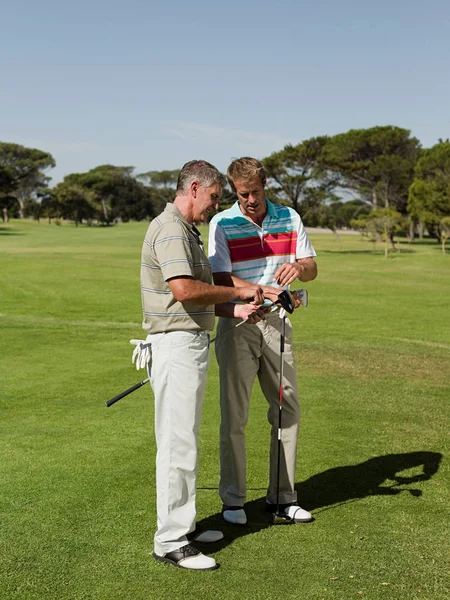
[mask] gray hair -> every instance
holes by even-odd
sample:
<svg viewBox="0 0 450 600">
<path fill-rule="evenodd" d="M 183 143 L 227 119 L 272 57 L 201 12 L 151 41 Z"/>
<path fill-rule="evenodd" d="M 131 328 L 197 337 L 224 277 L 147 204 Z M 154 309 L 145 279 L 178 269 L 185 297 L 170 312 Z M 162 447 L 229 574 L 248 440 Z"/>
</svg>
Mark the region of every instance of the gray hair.
<svg viewBox="0 0 450 600">
<path fill-rule="evenodd" d="M 179 174 L 177 184 L 176 195 L 182 195 L 187 193 L 192 182 L 197 181 L 201 187 L 206 188 L 218 183 L 223 189 L 227 183 L 226 179 L 218 170 L 215 166 L 208 162 L 203 160 L 193 160 L 186 163 L 182 168 Z"/>
</svg>

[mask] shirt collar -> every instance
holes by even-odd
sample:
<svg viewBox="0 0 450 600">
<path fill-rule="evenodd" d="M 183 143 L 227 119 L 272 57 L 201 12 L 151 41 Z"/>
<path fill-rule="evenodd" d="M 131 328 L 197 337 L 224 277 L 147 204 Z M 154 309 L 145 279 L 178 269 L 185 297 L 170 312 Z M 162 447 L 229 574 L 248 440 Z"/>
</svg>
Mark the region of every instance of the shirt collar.
<svg viewBox="0 0 450 600">
<path fill-rule="evenodd" d="M 269 200 L 270 199 L 265 198 L 267 209 L 266 217 L 267 216 L 273 217 L 277 218 L 278 216 L 276 205 Z M 231 216 L 235 217 L 236 216 L 240 216 L 246 220 L 240 209 L 239 201 L 236 201 L 230 209 Z"/>
<path fill-rule="evenodd" d="M 189 223 L 188 223 L 184 216 L 174 204 L 170 202 L 169 201 L 166 205 L 165 210 L 176 217 L 191 228 L 194 226 Z"/>
<path fill-rule="evenodd" d="M 170 202 L 166 204 L 165 210 L 176 217 L 186 225 L 191 231 L 196 239 L 197 242 L 203 251 L 204 250 L 203 241 L 200 232 L 194 224 L 190 224 L 179 210 L 174 204 Z"/>
</svg>

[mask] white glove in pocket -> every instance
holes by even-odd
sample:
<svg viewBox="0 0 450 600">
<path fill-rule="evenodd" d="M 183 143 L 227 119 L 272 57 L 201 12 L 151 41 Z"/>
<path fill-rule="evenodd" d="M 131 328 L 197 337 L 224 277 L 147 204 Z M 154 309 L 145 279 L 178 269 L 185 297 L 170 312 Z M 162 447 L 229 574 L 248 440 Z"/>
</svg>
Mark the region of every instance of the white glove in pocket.
<svg viewBox="0 0 450 600">
<path fill-rule="evenodd" d="M 147 367 L 147 366 L 151 361 L 152 356 L 151 345 L 150 343 L 146 343 L 145 340 L 139 340 L 133 339 L 129 342 L 135 346 L 132 356 L 132 363 L 135 364 L 137 370 L 139 370 Z"/>
</svg>

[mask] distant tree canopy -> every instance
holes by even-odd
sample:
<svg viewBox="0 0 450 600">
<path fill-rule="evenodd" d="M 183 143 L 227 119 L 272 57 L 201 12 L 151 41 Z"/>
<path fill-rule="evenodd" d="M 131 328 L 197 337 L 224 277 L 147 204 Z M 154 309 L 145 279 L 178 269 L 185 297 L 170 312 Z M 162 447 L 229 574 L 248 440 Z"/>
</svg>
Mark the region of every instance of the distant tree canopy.
<svg viewBox="0 0 450 600">
<path fill-rule="evenodd" d="M 334 183 L 321 168 L 321 158 L 323 150 L 329 138 L 322 136 L 304 141 L 295 146 L 288 145 L 282 150 L 274 153 L 262 160 L 268 179 L 268 193 L 275 201 L 292 206 L 297 212 L 301 212 L 303 204 L 309 201 L 310 203 L 321 202 L 333 188 Z"/>
<path fill-rule="evenodd" d="M 371 204 L 373 210 L 391 207 L 405 215 L 409 188 L 413 180 L 415 164 L 420 154 L 420 142 L 415 138 L 410 136 L 409 130 L 391 126 L 354 130 L 334 136 L 328 140 L 322 154 L 322 168 L 335 175 L 340 187 L 354 193 L 358 198 Z"/>
<path fill-rule="evenodd" d="M 133 176 L 133 167 L 119 167 L 111 165 L 103 165 L 95 168 L 86 173 L 72 174 L 65 177 L 63 183 L 67 185 L 76 185 L 85 190 L 90 192 L 90 203 L 92 207 L 92 218 L 107 224 L 115 220 L 141 220 L 149 216 L 154 216 L 151 204 L 150 195 L 147 188 Z"/>
<path fill-rule="evenodd" d="M 175 189 L 180 171 L 179 169 L 176 170 L 151 171 L 144 173 L 138 175 L 137 178 L 145 182 L 149 185 L 156 187 L 168 188 Z"/>
<path fill-rule="evenodd" d="M 301 214 L 306 225 L 325 227 L 335 231 L 339 228 L 354 227 L 366 232 L 369 237 L 380 236 L 392 244 L 394 233 L 408 230 L 411 240 L 416 230 L 421 234 L 425 228 L 433 236 L 445 242 L 449 236 L 450 200 L 450 141 L 441 141 L 430 149 L 422 150 L 419 142 L 409 130 L 393 126 L 378 126 L 373 128 L 352 130 L 333 136 L 322 135 L 305 140 L 295 145 L 290 144 L 262 159 L 267 175 L 267 196 L 275 201 L 292 207 Z M 132 166 L 100 165 L 86 172 L 67 175 L 62 182 L 50 188 L 47 171 L 56 165 L 53 157 L 48 152 L 0 141 L 0 206 L 5 221 L 11 215 L 21 217 L 28 215 L 38 220 L 42 217 L 71 219 L 78 224 L 82 222 L 108 224 L 112 222 L 150 219 L 161 212 L 166 203 L 174 199 L 179 170 L 152 170 L 136 175 Z M 237 198 L 231 190 L 225 189 L 219 204 L 219 210 L 229 207 Z"/>
<path fill-rule="evenodd" d="M 45 171 L 55 166 L 55 161 L 51 154 L 37 149 L 27 148 L 18 144 L 10 143 L 0 142 L 0 194 L 7 195 L 15 198 L 18 204 L 18 209 L 19 217 L 23 218 L 25 202 L 30 198 L 36 197 L 37 192 L 46 187 L 50 179 L 46 174 Z"/>
<path fill-rule="evenodd" d="M 409 190 L 407 209 L 413 221 L 422 224 L 427 227 L 432 236 L 448 239 L 448 217 L 450 217 L 450 141 L 441 141 L 430 149 L 424 150 L 415 167 L 415 178 Z"/>
</svg>

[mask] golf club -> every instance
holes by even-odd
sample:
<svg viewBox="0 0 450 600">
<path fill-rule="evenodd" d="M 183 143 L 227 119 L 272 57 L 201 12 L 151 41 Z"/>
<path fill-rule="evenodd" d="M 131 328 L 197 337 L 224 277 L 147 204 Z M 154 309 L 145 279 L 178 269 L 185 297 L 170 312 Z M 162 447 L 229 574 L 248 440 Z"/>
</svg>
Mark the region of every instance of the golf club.
<svg viewBox="0 0 450 600">
<path fill-rule="evenodd" d="M 279 492 L 280 482 L 281 441 L 282 423 L 283 391 L 283 371 L 284 355 L 285 333 L 285 320 L 286 318 L 284 313 L 282 313 L 281 318 L 280 347 L 280 372 L 279 395 L 278 431 L 277 452 L 277 471 L 276 494 L 276 510 L 273 516 L 273 522 L 275 525 L 284 524 L 290 524 L 296 522 L 290 516 L 280 514 Z"/>
<path fill-rule="evenodd" d="M 285 514 L 280 514 L 279 490 L 280 486 L 281 441 L 282 425 L 283 391 L 283 373 L 284 357 L 285 335 L 286 318 L 284 311 L 281 315 L 280 348 L 280 372 L 279 395 L 278 430 L 277 453 L 277 471 L 276 494 L 276 510 L 273 516 L 273 524 L 277 525 L 286 524 L 291 524 L 295 523 L 295 519 Z M 293 296 L 300 300 L 303 306 L 308 306 L 308 295 L 307 290 L 301 289 L 291 293 L 286 290 L 279 297 L 281 306 L 288 312 L 292 313 L 294 309 L 294 303 Z"/>
<path fill-rule="evenodd" d="M 291 315 L 294 310 L 294 296 L 300 300 L 303 306 L 307 306 L 308 302 L 308 297 L 307 290 L 302 289 L 291 292 L 285 290 L 279 294 L 277 301 L 272 304 L 282 308 Z M 110 407 L 115 403 L 138 389 L 147 383 L 151 379 L 148 378 L 132 386 L 104 403 L 106 407 Z M 222 335 L 227 335 L 231 331 L 247 322 L 247 318 L 239 322 Z M 210 340 L 210 344 L 214 343 L 218 338 L 220 336 L 216 336 Z"/>
<path fill-rule="evenodd" d="M 106 406 L 109 407 L 122 398 L 133 392 L 141 387 L 151 380 L 148 378 L 134 385 L 123 392 L 112 398 L 106 402 L 105 403 Z"/>
</svg>

